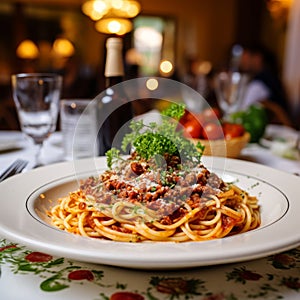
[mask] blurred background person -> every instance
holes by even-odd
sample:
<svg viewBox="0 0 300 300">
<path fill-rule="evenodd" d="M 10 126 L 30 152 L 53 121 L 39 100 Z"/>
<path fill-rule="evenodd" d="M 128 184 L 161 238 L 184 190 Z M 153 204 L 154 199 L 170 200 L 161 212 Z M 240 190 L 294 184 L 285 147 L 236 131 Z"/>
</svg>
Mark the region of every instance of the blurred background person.
<svg viewBox="0 0 300 300">
<path fill-rule="evenodd" d="M 275 55 L 267 48 L 261 45 L 255 45 L 251 46 L 244 46 L 239 62 L 239 68 L 240 72 L 248 74 L 249 78 L 249 83 L 242 105 L 242 109 L 245 109 L 253 104 L 262 103 L 273 115 L 273 121 L 276 123 L 282 123 L 285 125 L 292 126 L 289 116 L 290 113 L 286 93 L 282 82 L 279 75 L 279 71 Z"/>
</svg>

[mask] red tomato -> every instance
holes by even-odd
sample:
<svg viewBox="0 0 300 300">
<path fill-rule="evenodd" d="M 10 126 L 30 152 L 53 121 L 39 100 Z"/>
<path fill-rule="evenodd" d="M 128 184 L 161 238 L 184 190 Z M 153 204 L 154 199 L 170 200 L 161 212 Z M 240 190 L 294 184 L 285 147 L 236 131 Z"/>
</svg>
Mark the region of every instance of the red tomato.
<svg viewBox="0 0 300 300">
<path fill-rule="evenodd" d="M 196 121 L 197 115 L 187 110 L 185 110 L 185 112 L 183 116 L 181 117 L 180 122 L 180 123 L 184 125 L 186 123 L 192 121 Z"/>
<path fill-rule="evenodd" d="M 144 298 L 143 296 L 136 293 L 128 292 L 115 292 L 110 298 L 110 300 L 144 300 Z"/>
<path fill-rule="evenodd" d="M 241 136 L 243 135 L 245 131 L 244 127 L 241 124 L 225 123 L 222 125 L 225 139 L 229 140 L 230 139 Z"/>
<path fill-rule="evenodd" d="M 186 122 L 194 119 L 194 115 L 190 112 L 191 111 L 185 110 L 185 112 L 182 118 L 186 121 Z"/>
<path fill-rule="evenodd" d="M 44 253 L 38 252 L 32 252 L 25 256 L 25 259 L 30 262 L 47 262 L 52 260 L 53 258 L 52 256 Z"/>
<path fill-rule="evenodd" d="M 194 121 L 197 122 L 203 127 L 208 121 L 202 114 L 201 114 L 197 114 L 196 116 L 195 114 Z"/>
<path fill-rule="evenodd" d="M 187 111 L 185 111 L 184 115 L 180 118 L 179 123 L 183 125 L 189 120 L 189 116 Z"/>
<path fill-rule="evenodd" d="M 184 128 L 183 135 L 187 138 L 200 138 L 200 137 L 202 133 L 202 128 L 201 124 L 197 121 L 188 121 L 188 122 L 184 124 Z"/>
<path fill-rule="evenodd" d="M 202 114 L 206 120 L 212 120 L 210 121 L 221 119 L 222 113 L 221 115 L 221 111 L 218 108 L 214 107 L 212 108 L 207 108 L 204 110 L 203 110 Z"/>
<path fill-rule="evenodd" d="M 203 128 L 203 137 L 208 140 L 212 140 L 221 139 L 224 137 L 223 134 L 222 126 L 216 123 L 210 122 L 211 123 L 207 123 Z"/>
</svg>

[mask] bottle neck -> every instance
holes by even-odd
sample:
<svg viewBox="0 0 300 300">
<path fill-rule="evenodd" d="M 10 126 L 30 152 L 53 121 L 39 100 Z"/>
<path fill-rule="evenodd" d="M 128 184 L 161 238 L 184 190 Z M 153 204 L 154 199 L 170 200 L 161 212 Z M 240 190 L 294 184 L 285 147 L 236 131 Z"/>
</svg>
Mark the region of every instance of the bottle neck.
<svg viewBox="0 0 300 300">
<path fill-rule="evenodd" d="M 122 82 L 123 80 L 123 76 L 108 76 L 110 77 L 106 77 L 105 80 L 105 87 L 107 88 L 115 85 Z"/>
<path fill-rule="evenodd" d="M 115 78 L 121 77 L 121 79 L 124 75 L 123 57 L 122 54 L 122 40 L 119 38 L 109 38 L 107 42 L 107 53 L 105 66 L 105 70 L 104 74 L 106 78 L 107 78 L 117 77 Z"/>
</svg>

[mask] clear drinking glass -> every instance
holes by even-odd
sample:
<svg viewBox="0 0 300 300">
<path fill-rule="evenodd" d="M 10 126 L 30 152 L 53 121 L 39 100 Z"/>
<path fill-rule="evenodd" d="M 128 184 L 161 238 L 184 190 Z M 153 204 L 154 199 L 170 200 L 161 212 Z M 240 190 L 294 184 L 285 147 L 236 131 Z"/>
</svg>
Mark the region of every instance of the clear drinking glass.
<svg viewBox="0 0 300 300">
<path fill-rule="evenodd" d="M 62 86 L 62 78 L 60 75 L 47 73 L 23 73 L 12 75 L 12 85 L 13 97 L 17 111 L 22 132 L 32 138 L 37 148 L 36 153 L 36 166 L 43 164 L 40 158 L 41 150 L 44 140 L 48 138 L 50 134 L 54 132 L 56 128 L 59 109 L 59 103 Z"/>
<path fill-rule="evenodd" d="M 215 90 L 218 103 L 223 113 L 225 118 L 230 114 L 237 111 L 241 105 L 243 100 L 244 95 L 247 87 L 248 81 L 248 76 L 244 74 L 237 72 L 227 72 L 223 71 L 216 75 L 215 82 Z"/>
<path fill-rule="evenodd" d="M 60 102 L 60 125 L 63 138 L 64 158 L 67 160 L 72 160 L 78 158 L 93 157 L 98 155 L 97 134 L 98 134 L 97 125 L 97 109 L 96 102 L 90 99 L 62 99 Z"/>
</svg>

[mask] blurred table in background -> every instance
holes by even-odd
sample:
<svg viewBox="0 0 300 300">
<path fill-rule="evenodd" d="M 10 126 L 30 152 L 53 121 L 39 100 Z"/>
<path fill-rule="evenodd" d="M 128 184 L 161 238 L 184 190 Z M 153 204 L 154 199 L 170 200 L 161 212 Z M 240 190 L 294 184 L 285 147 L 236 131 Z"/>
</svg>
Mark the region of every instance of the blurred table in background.
<svg viewBox="0 0 300 300">
<path fill-rule="evenodd" d="M 277 136 L 278 142 L 274 139 L 272 142 L 265 139 L 265 143 L 260 144 L 252 143 L 243 149 L 238 159 L 250 161 L 268 166 L 291 173 L 296 173 L 300 174 L 300 160 L 295 157 L 293 159 L 284 157 L 284 152 L 281 156 L 279 146 L 285 145 L 280 142 L 284 141 L 285 139 L 286 143 L 296 143 L 298 132 L 292 129 L 286 127 L 275 125 L 267 126 L 266 133 L 269 137 L 269 138 L 277 132 Z M 19 131 L 0 131 L 0 172 L 13 161 L 18 158 L 29 159 L 32 163 L 34 160 L 34 152 L 32 143 Z M 64 159 L 63 155 L 62 138 L 61 132 L 54 132 L 47 141 L 46 140 L 42 155 L 45 164 L 49 164 L 63 161 Z M 278 149 L 274 148 L 279 144 Z"/>
<path fill-rule="evenodd" d="M 264 135 L 260 140 L 259 144 L 256 143 L 250 144 L 242 150 L 241 154 L 239 159 L 250 161 L 269 166 L 273 168 L 281 170 L 289 173 L 296 174 L 300 174 L 300 154 L 299 143 L 300 133 L 292 128 L 284 126 L 278 125 L 268 125 L 265 131 Z"/>
</svg>

